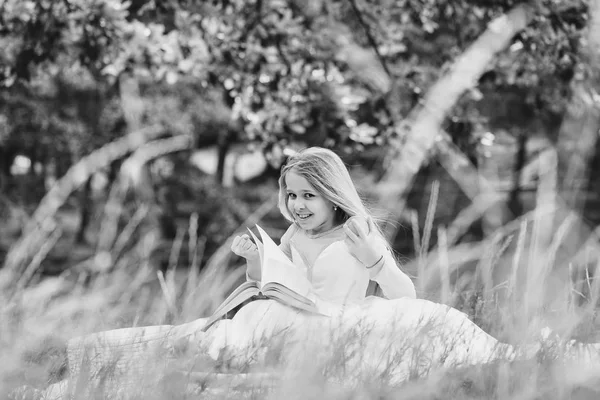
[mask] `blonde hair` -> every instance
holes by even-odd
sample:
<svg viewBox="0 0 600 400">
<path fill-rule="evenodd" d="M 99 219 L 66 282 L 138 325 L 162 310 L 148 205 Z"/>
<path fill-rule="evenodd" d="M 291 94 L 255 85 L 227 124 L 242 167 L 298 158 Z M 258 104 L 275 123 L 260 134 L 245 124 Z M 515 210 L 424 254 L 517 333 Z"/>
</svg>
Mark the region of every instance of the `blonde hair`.
<svg viewBox="0 0 600 400">
<path fill-rule="evenodd" d="M 279 180 L 279 194 L 278 207 L 283 216 L 290 222 L 294 222 L 294 218 L 289 211 L 286 181 L 287 174 L 292 171 L 305 178 L 314 189 L 326 199 L 338 207 L 336 216 L 340 224 L 350 218 L 356 216 L 364 218 L 372 229 L 387 243 L 381 231 L 359 195 L 346 166 L 339 156 L 331 150 L 318 147 L 310 147 L 296 153 L 288 158 L 287 162 L 282 168 Z"/>
</svg>

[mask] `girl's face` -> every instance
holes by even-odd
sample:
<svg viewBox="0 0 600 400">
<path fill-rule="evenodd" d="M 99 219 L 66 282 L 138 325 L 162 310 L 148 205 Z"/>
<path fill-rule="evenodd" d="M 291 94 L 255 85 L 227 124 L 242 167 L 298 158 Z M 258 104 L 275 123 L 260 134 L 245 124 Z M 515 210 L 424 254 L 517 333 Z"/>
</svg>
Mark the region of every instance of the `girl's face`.
<svg viewBox="0 0 600 400">
<path fill-rule="evenodd" d="M 323 197 L 305 178 L 291 170 L 286 174 L 285 179 L 287 190 L 287 206 L 288 210 L 301 228 L 310 234 L 317 234 L 329 230 L 335 226 L 335 212 L 333 208 L 333 203 Z"/>
</svg>

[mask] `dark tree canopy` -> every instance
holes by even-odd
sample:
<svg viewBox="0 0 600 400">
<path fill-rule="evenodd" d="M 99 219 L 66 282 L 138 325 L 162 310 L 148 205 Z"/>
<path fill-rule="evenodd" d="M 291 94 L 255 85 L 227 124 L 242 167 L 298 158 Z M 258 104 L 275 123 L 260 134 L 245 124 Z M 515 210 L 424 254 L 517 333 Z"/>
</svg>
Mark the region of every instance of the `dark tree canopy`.
<svg viewBox="0 0 600 400">
<path fill-rule="evenodd" d="M 86 150 L 119 134 L 118 123 L 104 121 L 115 113 L 97 112 L 113 104 L 119 80 L 126 73 L 151 86 L 172 85 L 179 81 L 196 83 L 199 101 L 213 102 L 213 90 L 220 91 L 227 110 L 203 109 L 234 121 L 237 137 L 272 149 L 277 143 L 297 141 L 328 146 L 348 146 L 348 150 L 384 143 L 398 134 L 393 126 L 416 104 L 432 82 L 485 28 L 487 23 L 516 3 L 512 1 L 460 1 L 456 2 L 400 1 L 205 1 L 123 1 L 112 0 L 34 1 L 6 0 L 0 10 L 2 52 L 0 56 L 1 84 L 6 87 L 1 138 L 51 135 L 53 145 L 68 141 L 84 141 Z M 476 90 L 466 94 L 450 120 L 472 123 L 499 122 L 495 106 L 516 93 L 530 114 L 505 116 L 518 125 L 534 115 L 562 114 L 572 80 L 587 74 L 580 50 L 586 23 L 587 2 L 575 0 L 559 3 L 539 0 L 534 22 L 514 39 L 513 45 L 496 60 Z M 48 130 L 35 121 L 53 120 L 56 126 Z"/>
</svg>

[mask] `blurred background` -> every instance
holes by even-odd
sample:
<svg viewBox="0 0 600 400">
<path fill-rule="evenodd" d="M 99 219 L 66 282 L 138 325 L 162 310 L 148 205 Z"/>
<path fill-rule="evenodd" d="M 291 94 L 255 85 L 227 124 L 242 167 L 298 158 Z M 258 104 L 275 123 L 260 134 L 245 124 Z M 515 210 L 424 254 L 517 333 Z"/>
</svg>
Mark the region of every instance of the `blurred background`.
<svg viewBox="0 0 600 400">
<path fill-rule="evenodd" d="M 593 0 L 454 0 L 327 0 L 226 0 L 220 1 L 156 0 L 2 0 L 0 8 L 0 275 L 5 316 L 22 321 L 31 293 L 42 290 L 44 316 L 55 299 L 78 293 L 79 300 L 117 284 L 118 297 L 103 297 L 115 315 L 94 316 L 108 327 L 179 321 L 205 315 L 244 277 L 243 261 L 228 252 L 232 236 L 259 222 L 277 241 L 288 225 L 276 208 L 277 176 L 286 156 L 309 145 L 334 149 L 345 160 L 362 195 L 382 222 L 404 270 L 413 278 L 421 298 L 443 302 L 464 311 L 485 330 L 506 341 L 548 325 L 561 334 L 594 342 L 596 336 L 597 270 L 600 252 L 600 195 L 598 139 L 600 124 L 600 2 Z M 161 305 L 142 307 L 151 298 Z"/>
</svg>

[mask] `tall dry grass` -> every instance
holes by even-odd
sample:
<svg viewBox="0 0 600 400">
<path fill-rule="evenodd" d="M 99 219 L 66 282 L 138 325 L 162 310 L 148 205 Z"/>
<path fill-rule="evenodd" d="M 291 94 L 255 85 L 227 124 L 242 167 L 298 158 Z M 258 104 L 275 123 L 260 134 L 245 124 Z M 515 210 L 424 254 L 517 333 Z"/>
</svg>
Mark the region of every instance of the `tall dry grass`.
<svg viewBox="0 0 600 400">
<path fill-rule="evenodd" d="M 415 374 L 401 385 L 388 385 L 382 377 L 372 377 L 344 385 L 344 377 L 353 375 L 346 365 L 347 345 L 343 340 L 335 344 L 340 349 L 322 365 L 308 363 L 300 368 L 302 373 L 289 376 L 280 374 L 278 350 L 274 343 L 269 347 L 272 354 L 263 361 L 231 374 L 226 356 L 214 363 L 198 355 L 178 359 L 176 364 L 157 371 L 147 365 L 152 391 L 144 391 L 141 381 L 112 393 L 99 386 L 97 392 L 88 393 L 85 381 L 73 382 L 79 398 L 233 398 L 430 399 L 466 398 L 471 399 L 595 399 L 600 392 L 600 372 L 557 358 L 561 347 L 574 337 L 582 341 L 595 341 L 595 317 L 600 285 L 595 275 L 600 246 L 596 237 L 590 234 L 585 245 L 586 258 L 576 253 L 564 264 L 565 257 L 557 257 L 581 223 L 577 215 L 568 214 L 551 232 L 547 232 L 547 219 L 557 217 L 556 209 L 540 206 L 479 242 L 457 244 L 453 226 L 434 228 L 435 211 L 439 204 L 439 188 L 434 185 L 424 227 L 419 227 L 414 213 L 412 219 L 417 258 L 403 267 L 413 275 L 420 296 L 458 308 L 485 330 L 506 342 L 518 344 L 539 342 L 544 327 L 551 327 L 551 340 L 542 341 L 541 350 L 533 357 L 516 361 L 496 361 L 484 365 L 431 371 L 427 375 Z M 65 343 L 71 337 L 114 328 L 187 322 L 207 315 L 243 277 L 241 270 L 228 270 L 230 239 L 202 265 L 203 240 L 196 235 L 197 215 L 191 215 L 187 231 L 180 231 L 172 245 L 167 270 L 164 274 L 154 268 L 149 249 L 152 235 L 136 235 L 147 211 L 141 208 L 119 233 L 115 214 L 106 213 L 98 236 L 104 238 L 94 257 L 110 261 L 106 271 L 84 274 L 66 274 L 37 281 L 32 279 L 40 262 L 57 240 L 56 226 L 48 230 L 42 240 L 34 230 L 26 230 L 20 243 L 40 243 L 34 250 L 18 244 L 12 251 L 23 251 L 28 254 L 14 254 L 10 260 L 29 260 L 21 275 L 15 275 L 13 268 L 4 268 L 0 273 L 7 289 L 0 296 L 0 398 L 35 398 L 41 389 L 65 377 Z M 262 205 L 244 223 L 240 230 L 259 221 L 274 206 L 274 199 Z M 35 213 L 49 220 L 67 196 L 63 193 L 61 198 L 47 199 L 40 207 L 52 205 L 51 211 Z M 187 237 L 188 254 L 182 256 L 180 251 Z M 59 187 L 76 187 L 72 182 L 58 182 Z M 436 234 L 437 245 L 429 250 L 429 243 Z M 64 179 L 75 179 L 69 173 Z"/>
</svg>

